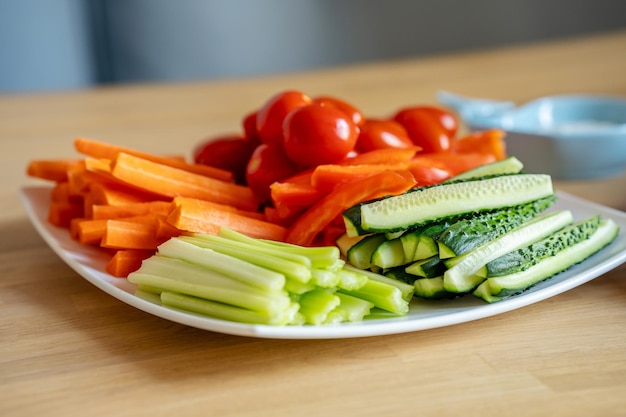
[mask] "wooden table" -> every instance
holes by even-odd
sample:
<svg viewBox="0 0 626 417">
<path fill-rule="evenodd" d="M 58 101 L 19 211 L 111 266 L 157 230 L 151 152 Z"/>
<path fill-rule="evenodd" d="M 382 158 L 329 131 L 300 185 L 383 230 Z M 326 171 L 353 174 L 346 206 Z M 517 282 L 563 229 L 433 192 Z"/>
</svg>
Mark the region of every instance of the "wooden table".
<svg viewBox="0 0 626 417">
<path fill-rule="evenodd" d="M 139 311 L 98 290 L 66 266 L 46 245 L 30 224 L 18 200 L 18 188 L 31 182 L 23 173 L 28 159 L 73 156 L 72 138 L 82 136 L 163 153 L 187 153 L 204 137 L 238 130 L 241 116 L 281 89 L 296 88 L 311 94 L 334 94 L 359 105 L 367 115 L 387 115 L 402 105 L 435 101 L 436 91 L 443 89 L 471 96 L 526 101 L 541 95 L 584 92 L 626 95 L 626 31 L 578 39 L 502 49 L 387 62 L 253 79 L 165 85 L 132 85 L 65 93 L 0 97 L 0 148 L 2 159 L 0 182 L 0 353 L 0 416 L 137 416 L 141 415 L 266 416 L 374 415 L 383 416 L 514 416 L 626 416 L 626 264 L 581 287 L 516 311 L 459 325 L 406 334 L 335 340 L 267 340 L 218 334 L 176 324 Z M 559 189 L 626 211 L 626 175 L 602 180 L 558 183 Z"/>
</svg>

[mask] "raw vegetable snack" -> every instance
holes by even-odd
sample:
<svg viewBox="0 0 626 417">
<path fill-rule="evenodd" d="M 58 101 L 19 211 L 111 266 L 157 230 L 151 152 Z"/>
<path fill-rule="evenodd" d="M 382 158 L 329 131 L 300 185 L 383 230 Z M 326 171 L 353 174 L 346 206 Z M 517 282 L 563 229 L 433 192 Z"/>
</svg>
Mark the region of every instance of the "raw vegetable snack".
<svg viewBox="0 0 626 417">
<path fill-rule="evenodd" d="M 137 285 L 137 295 L 165 305 L 228 320 L 275 325 L 325 324 L 407 314 L 412 298 L 457 297 L 470 292 L 490 303 L 515 294 L 589 256 L 610 242 L 616 229 L 606 219 L 573 225 L 568 213 L 553 215 L 537 225 L 554 199 L 550 177 L 523 174 L 523 163 L 506 154 L 503 131 L 489 130 L 459 136 L 456 117 L 445 109 L 430 105 L 405 106 L 386 116 L 368 117 L 349 102 L 332 96 L 310 97 L 298 90 L 280 91 L 241 119 L 240 132 L 198 141 L 190 161 L 181 156 L 166 156 L 78 136 L 73 143 L 81 159 L 31 160 L 26 168 L 29 175 L 52 183 L 48 222 L 66 229 L 79 244 L 98 246 L 111 255 L 105 271 Z M 551 254 L 569 253 L 585 238 L 594 244 L 554 263 L 551 256 L 533 257 L 544 238 Z M 520 275 L 510 262 L 518 262 L 539 273 Z M 494 257 L 488 260 L 481 245 L 492 245 Z M 466 233 L 483 239 L 457 239 Z M 521 250 L 518 258 L 509 254 Z"/>
</svg>

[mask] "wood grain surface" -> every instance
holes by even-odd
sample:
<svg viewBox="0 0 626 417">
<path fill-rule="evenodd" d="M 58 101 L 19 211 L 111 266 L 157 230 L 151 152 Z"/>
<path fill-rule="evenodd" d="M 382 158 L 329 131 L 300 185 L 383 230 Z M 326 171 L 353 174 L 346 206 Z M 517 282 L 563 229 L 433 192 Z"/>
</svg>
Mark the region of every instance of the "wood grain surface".
<svg viewBox="0 0 626 417">
<path fill-rule="evenodd" d="M 500 49 L 386 62 L 251 79 L 175 84 L 121 85 L 76 92 L 0 96 L 0 312 L 0 416 L 370 416 L 626 416 L 626 264 L 580 287 L 531 306 L 493 317 L 439 329 L 396 335 L 334 340 L 268 340 L 224 335 L 175 324 L 137 310 L 100 291 L 71 270 L 49 249 L 29 222 L 18 198 L 18 188 L 34 182 L 23 173 L 28 159 L 73 156 L 72 138 L 83 136 L 151 151 L 188 154 L 203 138 L 240 130 L 241 117 L 278 91 L 292 87 L 313 94 L 334 94 L 355 103 L 368 115 L 386 116 L 402 105 L 435 101 L 438 89 L 474 96 L 523 102 L 544 95 L 579 92 L 626 95 L 626 31 L 573 39 Z M 626 210 L 626 175 L 602 180 L 557 183 L 558 188 L 620 210 Z"/>
</svg>

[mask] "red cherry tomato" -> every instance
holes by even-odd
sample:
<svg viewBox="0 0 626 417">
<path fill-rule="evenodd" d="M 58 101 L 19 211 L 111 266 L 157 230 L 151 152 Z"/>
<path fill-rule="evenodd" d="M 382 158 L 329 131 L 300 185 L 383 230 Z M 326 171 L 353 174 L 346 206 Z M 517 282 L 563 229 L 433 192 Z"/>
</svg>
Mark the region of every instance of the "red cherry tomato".
<svg viewBox="0 0 626 417">
<path fill-rule="evenodd" d="M 289 90 L 272 96 L 257 112 L 256 121 L 256 129 L 262 143 L 268 144 L 274 146 L 280 146 L 282 142 L 282 136 L 283 132 L 282 127 L 284 119 L 292 110 L 306 105 L 311 104 L 312 100 L 302 92 Z"/>
<path fill-rule="evenodd" d="M 412 141 L 417 145 L 422 147 L 423 152 L 445 152 L 450 150 L 454 136 L 450 134 L 452 126 L 448 123 L 447 129 L 441 120 L 435 116 L 431 108 L 422 106 L 404 109 L 400 111 L 394 116 L 394 120 L 403 125 Z"/>
<path fill-rule="evenodd" d="M 226 136 L 205 141 L 201 143 L 194 149 L 193 158 L 196 163 L 218 167 L 233 172 L 235 181 L 240 184 L 245 184 L 245 172 L 248 161 L 256 147 L 245 138 L 241 136 Z"/>
<path fill-rule="evenodd" d="M 245 138 L 255 146 L 255 147 L 261 143 L 257 130 L 256 125 L 257 112 L 253 111 L 245 116 L 242 121 L 242 124 Z"/>
<path fill-rule="evenodd" d="M 379 149 L 390 148 L 409 148 L 415 146 L 404 127 L 399 123 L 393 120 L 367 119 L 360 128 L 359 136 L 357 140 L 356 149 L 360 152 L 366 152 Z"/>
<path fill-rule="evenodd" d="M 322 106 L 331 106 L 336 108 L 346 113 L 352 120 L 355 125 L 360 126 L 366 121 L 361 111 L 347 102 L 337 98 L 329 96 L 320 96 L 314 98 L 313 101 L 314 104 L 318 104 Z"/>
<path fill-rule="evenodd" d="M 354 149 L 357 139 L 359 130 L 350 117 L 344 112 L 332 106 L 323 106 L 312 104 L 292 111 L 284 121 L 283 145 L 287 155 L 292 161 L 307 167 L 337 162 L 343 159 Z"/>
<path fill-rule="evenodd" d="M 270 196 L 270 185 L 275 182 L 296 174 L 301 170 L 299 166 L 291 161 L 285 154 L 282 148 L 277 146 L 272 146 L 265 144 L 257 146 L 249 160 L 246 169 L 245 175 L 247 184 L 261 203 L 269 202 Z"/>
</svg>

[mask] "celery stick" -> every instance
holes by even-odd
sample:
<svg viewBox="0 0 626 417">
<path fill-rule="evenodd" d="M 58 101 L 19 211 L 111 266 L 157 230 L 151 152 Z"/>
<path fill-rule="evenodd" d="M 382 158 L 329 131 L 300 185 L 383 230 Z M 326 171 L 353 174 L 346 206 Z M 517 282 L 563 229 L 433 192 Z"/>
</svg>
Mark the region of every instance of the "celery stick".
<svg viewBox="0 0 626 417">
<path fill-rule="evenodd" d="M 370 310 L 370 312 L 368 315 L 364 317 L 364 320 L 376 320 L 385 319 L 396 318 L 400 315 L 375 307 Z"/>
<path fill-rule="evenodd" d="M 340 277 L 340 281 L 338 285 L 339 288 L 347 290 L 356 290 L 366 284 L 368 280 L 367 276 L 358 272 L 343 268 L 336 273 Z"/>
<path fill-rule="evenodd" d="M 279 293 L 283 289 L 275 290 L 268 290 L 254 287 L 225 275 L 202 266 L 195 264 L 176 258 L 167 257 L 159 254 L 144 260 L 142 264 L 138 270 L 130 274 L 129 278 L 136 273 L 140 273 L 165 277 L 176 280 L 194 284 L 231 289 L 236 291 L 256 293 L 260 294 L 271 293 Z"/>
<path fill-rule="evenodd" d="M 192 237 L 180 237 L 181 240 L 206 249 L 210 249 L 219 253 L 233 257 L 241 260 L 275 272 L 280 273 L 287 277 L 303 282 L 307 282 L 312 277 L 310 266 L 306 266 L 300 263 L 289 260 L 266 253 L 261 252 L 256 249 L 244 244 L 232 245 L 239 242 L 222 242 L 211 239 L 210 235 L 202 238 Z"/>
<path fill-rule="evenodd" d="M 304 293 L 313 290 L 317 286 L 310 281 L 306 283 L 302 283 L 302 282 L 287 278 L 285 284 L 284 289 L 289 293 L 295 295 L 300 295 Z"/>
<path fill-rule="evenodd" d="M 268 314 L 274 314 L 287 308 L 291 300 L 286 294 L 264 293 L 259 290 L 254 291 L 252 287 L 245 291 L 207 285 L 195 284 L 161 276 L 141 273 L 137 272 L 129 275 L 128 280 L 133 283 L 140 285 L 147 285 L 160 288 L 164 291 L 179 293 L 235 306 L 259 312 L 264 312 Z"/>
<path fill-rule="evenodd" d="M 179 238 L 172 238 L 159 246 L 158 251 L 162 255 L 179 259 L 202 266 L 248 284 L 257 288 L 273 291 L 278 290 L 283 288 L 285 284 L 285 277 L 284 275 L 230 256 L 225 255 L 206 248 L 202 248 L 191 243 L 183 241 Z"/>
<path fill-rule="evenodd" d="M 137 289 L 134 293 L 134 295 L 140 298 L 153 303 L 157 304 L 161 304 L 160 293 L 161 292 L 147 291 L 141 289 Z"/>
<path fill-rule="evenodd" d="M 323 323 L 326 319 L 329 313 L 340 304 L 340 298 L 331 292 L 321 289 L 316 289 L 302 295 L 300 299 L 300 312 L 304 317 L 306 324 L 318 325 Z"/>
<path fill-rule="evenodd" d="M 338 247 L 334 246 L 305 247 L 284 242 L 261 240 L 263 242 L 273 247 L 288 251 L 291 253 L 303 255 L 310 259 L 313 267 L 322 268 L 332 268 L 340 258 L 340 251 Z"/>
<path fill-rule="evenodd" d="M 346 294 L 339 292 L 335 293 L 340 299 L 340 305 L 336 308 L 344 312 L 344 321 L 354 322 L 358 322 L 363 320 L 365 316 L 369 314 L 374 305 L 372 302 Z"/>
<path fill-rule="evenodd" d="M 286 260 L 287 261 L 302 265 L 310 268 L 312 264 L 310 259 L 305 256 L 288 251 L 278 249 L 271 245 L 264 244 L 261 240 L 252 238 L 239 234 L 241 236 L 237 239 L 229 238 L 222 235 L 200 234 L 196 234 L 190 237 L 215 244 L 219 244 L 243 251 L 251 251 L 264 254 Z"/>
<path fill-rule="evenodd" d="M 409 302 L 412 299 L 415 289 L 413 285 L 409 284 L 384 276 L 380 274 L 369 271 L 356 268 L 350 265 L 346 265 L 344 268 L 347 270 L 356 272 L 365 275 L 368 279 L 373 280 L 397 287 L 402 293 L 402 298 Z"/>
<path fill-rule="evenodd" d="M 318 268 L 311 269 L 312 274 L 311 283 L 319 287 L 326 288 L 331 288 L 335 287 L 339 285 L 341 279 L 337 272 L 335 271 Z"/>
<path fill-rule="evenodd" d="M 253 324 L 282 325 L 290 324 L 297 319 L 297 304 L 293 304 L 282 310 L 274 314 L 270 314 L 227 305 L 197 298 L 190 296 L 165 291 L 161 295 L 161 301 L 163 305 L 212 317 L 237 322 Z"/>
<path fill-rule="evenodd" d="M 338 306 L 327 314 L 326 318 L 323 323 L 325 325 L 336 325 L 341 323 L 347 321 L 347 312 Z"/>
<path fill-rule="evenodd" d="M 375 306 L 391 312 L 402 315 L 408 313 L 409 303 L 406 299 L 404 299 L 402 291 L 396 286 L 386 283 L 370 279 L 365 285 L 357 290 L 338 290 L 340 292 L 372 302 Z"/>
</svg>

